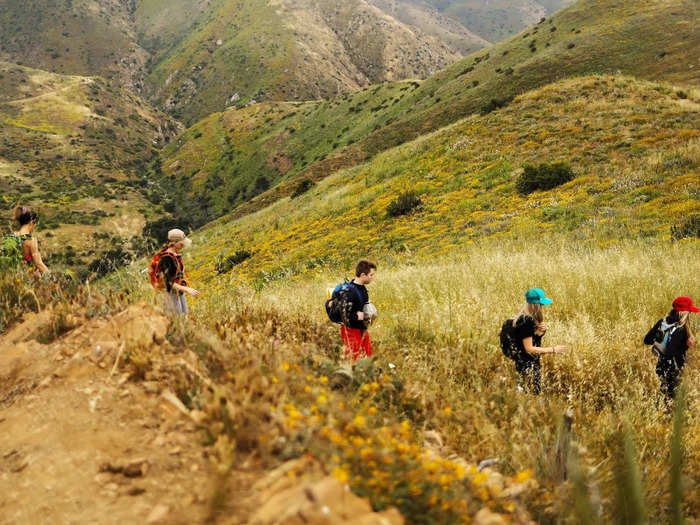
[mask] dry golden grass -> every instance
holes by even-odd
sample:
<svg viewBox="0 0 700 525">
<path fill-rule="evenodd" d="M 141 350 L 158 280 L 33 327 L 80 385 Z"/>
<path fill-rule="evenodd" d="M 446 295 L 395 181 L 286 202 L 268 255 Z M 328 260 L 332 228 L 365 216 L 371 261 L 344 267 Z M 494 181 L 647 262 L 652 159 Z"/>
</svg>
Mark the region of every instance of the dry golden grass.
<svg viewBox="0 0 700 525">
<path fill-rule="evenodd" d="M 322 306 L 327 287 L 342 279 L 343 269 L 323 267 L 258 291 L 244 285 L 192 282 L 204 293 L 190 302 L 193 316 L 184 323 L 176 323 L 165 346 L 140 357 L 127 352 L 135 380 L 148 376 L 167 381 L 203 429 L 204 445 L 225 472 L 248 457 L 264 468 L 307 453 L 318 459 L 327 473 L 337 476 L 379 508 L 396 505 L 412 523 L 453 522 L 488 507 L 517 522 L 526 519 L 525 508 L 540 523 L 578 522 L 582 516 L 568 502 L 584 500 L 585 486 L 598 496 L 588 505 L 605 523 L 624 520 L 614 496 L 618 487 L 634 486 L 630 476 L 622 475 L 637 449 L 648 515 L 653 522 L 668 522 L 672 471 L 669 463 L 672 417 L 659 406 L 653 356 L 640 340 L 677 295 L 698 296 L 697 242 L 630 241 L 602 246 L 596 242 L 571 242 L 568 237 L 548 237 L 535 241 L 483 241 L 442 259 L 406 258 L 402 261 L 379 261 L 379 274 L 369 291 L 382 316 L 372 330 L 377 359 L 357 365 L 349 382 L 343 378 L 337 327 L 326 321 Z M 520 309 L 525 288 L 541 286 L 555 302 L 546 309 L 547 345 L 565 343 L 572 347 L 568 354 L 543 357 L 543 395 L 536 397 L 517 391 L 513 364 L 503 357 L 496 341 L 500 323 Z M 700 517 L 700 500 L 690 488 L 700 482 L 698 360 L 693 349 L 684 373 L 688 404 L 683 439 L 683 510 L 688 518 Z M 124 274 L 116 285 L 127 292 L 122 301 L 156 300 L 141 276 Z M 498 472 L 481 474 L 472 467 L 487 458 L 499 458 Z M 423 441 L 426 431 L 437 431 L 447 446 L 429 447 Z M 573 412 L 572 435 L 562 431 L 562 416 L 569 406 Z M 54 308 L 55 325 L 62 331 L 72 329 L 61 323 L 61 308 Z M 512 489 L 525 483 L 525 497 L 512 499 Z M 568 464 L 566 450 L 573 450 L 580 460 Z M 568 469 L 571 481 L 561 481 Z"/>
<path fill-rule="evenodd" d="M 369 288 L 372 300 L 380 310 L 380 321 L 371 329 L 379 367 L 395 364 L 422 414 L 420 426 L 440 431 L 451 448 L 472 463 L 496 456 L 506 474 L 532 469 L 549 492 L 531 504 L 542 520 L 556 520 L 570 512 L 552 471 L 552 449 L 556 443 L 560 416 L 569 405 L 574 409 L 573 439 L 582 452 L 584 464 L 595 467 L 590 474 L 605 496 L 602 504 L 608 517 L 613 511 L 608 496 L 613 494 L 615 458 L 619 455 L 618 432 L 624 422 L 631 428 L 640 458 L 651 516 L 663 522 L 669 487 L 668 461 L 671 421 L 659 405 L 655 360 L 641 340 L 651 325 L 667 312 L 675 295 L 697 296 L 700 289 L 697 243 L 636 242 L 601 244 L 546 237 L 541 240 L 475 243 L 454 256 L 437 260 L 409 259 L 399 263 L 379 261 L 378 279 Z M 222 291 L 216 283 L 192 304 L 194 323 L 215 324 L 248 307 L 274 310 L 298 323 L 324 324 L 323 301 L 327 288 L 350 274 L 341 270 L 320 269 L 256 292 L 251 288 L 231 287 Z M 541 286 L 555 302 L 544 311 L 549 329 L 544 345 L 567 344 L 572 348 L 566 355 L 543 356 L 543 396 L 533 397 L 518 392 L 512 363 L 503 357 L 497 343 L 501 321 L 515 314 L 523 303 L 524 289 Z M 697 451 L 700 365 L 692 348 L 684 373 L 689 405 L 684 445 L 688 453 L 683 471 L 691 487 L 700 481 L 700 457 Z M 685 503 L 689 516 L 700 516 L 700 500 L 688 490 Z M 320 345 L 328 345 L 328 332 Z"/>
</svg>

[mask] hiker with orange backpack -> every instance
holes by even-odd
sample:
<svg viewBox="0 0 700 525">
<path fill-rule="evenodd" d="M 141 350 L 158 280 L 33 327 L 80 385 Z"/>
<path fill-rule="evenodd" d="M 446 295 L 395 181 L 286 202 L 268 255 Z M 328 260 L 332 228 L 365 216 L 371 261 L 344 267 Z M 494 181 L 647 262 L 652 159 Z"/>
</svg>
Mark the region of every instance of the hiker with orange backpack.
<svg viewBox="0 0 700 525">
<path fill-rule="evenodd" d="M 13 213 L 13 220 L 18 224 L 19 229 L 6 236 L 0 246 L 0 267 L 4 271 L 13 267 L 19 267 L 23 262 L 27 265 L 32 276 L 39 278 L 49 274 L 50 270 L 43 261 L 36 238 L 31 237 L 39 220 L 38 215 L 35 211 L 23 206 L 17 206 Z"/>
<path fill-rule="evenodd" d="M 335 287 L 325 305 L 328 316 L 331 321 L 341 324 L 341 336 L 345 350 L 345 356 L 350 358 L 354 361 L 363 357 L 371 357 L 373 352 L 368 330 L 368 326 L 377 316 L 377 311 L 373 304 L 369 302 L 369 295 L 365 286 L 373 281 L 375 276 L 376 264 L 367 260 L 361 260 L 356 264 L 355 279 L 343 283 Z"/>
<path fill-rule="evenodd" d="M 190 246 L 192 242 L 181 229 L 173 229 L 168 232 L 168 241 L 158 253 L 154 256 L 149 268 L 149 274 L 152 286 L 156 289 L 165 292 L 165 308 L 168 313 L 178 316 L 187 316 L 189 312 L 186 295 L 196 296 L 200 293 L 195 289 L 187 286 L 181 252 L 186 247 Z"/>
</svg>

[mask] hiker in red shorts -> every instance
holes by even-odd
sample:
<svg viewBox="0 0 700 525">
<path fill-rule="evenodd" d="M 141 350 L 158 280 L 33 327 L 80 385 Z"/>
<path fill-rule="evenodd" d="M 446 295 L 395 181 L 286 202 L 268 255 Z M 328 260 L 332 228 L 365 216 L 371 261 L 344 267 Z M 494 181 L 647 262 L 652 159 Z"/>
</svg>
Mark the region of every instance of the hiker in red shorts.
<svg viewBox="0 0 700 525">
<path fill-rule="evenodd" d="M 355 279 L 347 284 L 354 289 L 348 296 L 352 304 L 347 321 L 341 325 L 341 335 L 345 349 L 346 357 L 350 357 L 354 361 L 361 358 L 372 356 L 372 347 L 367 326 L 376 316 L 376 310 L 370 302 L 366 286 L 372 282 L 375 276 L 376 264 L 368 260 L 361 260 L 356 264 Z"/>
</svg>

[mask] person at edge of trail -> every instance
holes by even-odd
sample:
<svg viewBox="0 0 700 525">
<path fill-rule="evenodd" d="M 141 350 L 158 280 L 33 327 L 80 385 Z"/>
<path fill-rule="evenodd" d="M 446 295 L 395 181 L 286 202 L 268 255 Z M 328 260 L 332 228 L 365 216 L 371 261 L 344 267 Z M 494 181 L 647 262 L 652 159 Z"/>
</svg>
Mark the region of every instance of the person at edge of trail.
<svg viewBox="0 0 700 525">
<path fill-rule="evenodd" d="M 190 246 L 192 242 L 181 229 L 171 229 L 168 233 L 168 242 L 161 250 L 158 265 L 158 271 L 162 273 L 165 287 L 165 307 L 168 314 L 179 316 L 187 316 L 189 313 L 186 295 L 195 296 L 199 295 L 199 291 L 188 286 L 185 277 L 185 271 L 181 253 L 183 249 Z"/>
<path fill-rule="evenodd" d="M 540 386 L 541 371 L 540 356 L 544 354 L 557 354 L 569 350 L 567 346 L 561 345 L 546 347 L 541 347 L 542 339 L 547 330 L 544 320 L 543 311 L 543 305 L 550 305 L 553 301 L 546 297 L 542 289 L 533 288 L 526 291 L 525 295 L 526 303 L 513 321 L 513 327 L 515 343 L 517 347 L 517 352 L 514 359 L 516 370 L 520 375 L 521 381 L 519 388 L 524 389 L 534 394 L 540 394 Z"/>
<path fill-rule="evenodd" d="M 354 361 L 363 357 L 371 357 L 373 353 L 367 325 L 371 321 L 370 317 L 364 310 L 366 306 L 370 304 L 366 285 L 370 284 L 374 279 L 377 266 L 372 261 L 362 259 L 356 264 L 355 277 L 350 285 L 354 287 L 358 293 L 350 294 L 352 306 L 347 324 L 341 324 L 341 335 L 345 351 L 345 355 Z"/>
<path fill-rule="evenodd" d="M 43 261 L 38 245 L 37 239 L 32 237 L 32 235 L 39 221 L 38 214 L 33 210 L 24 206 L 18 206 L 14 209 L 13 216 L 14 221 L 18 223 L 19 229 L 15 231 L 11 234 L 21 248 L 23 261 L 26 263 L 32 276 L 39 278 L 50 274 L 50 270 Z"/>
<path fill-rule="evenodd" d="M 693 303 L 690 297 L 678 297 L 673 301 L 671 310 L 666 317 L 659 319 L 646 335 L 643 344 L 652 346 L 652 352 L 658 357 L 656 372 L 659 377 L 661 390 L 667 404 L 674 396 L 686 358 L 688 348 L 694 346 L 695 340 L 689 324 L 690 313 L 696 313 L 700 310 Z"/>
</svg>

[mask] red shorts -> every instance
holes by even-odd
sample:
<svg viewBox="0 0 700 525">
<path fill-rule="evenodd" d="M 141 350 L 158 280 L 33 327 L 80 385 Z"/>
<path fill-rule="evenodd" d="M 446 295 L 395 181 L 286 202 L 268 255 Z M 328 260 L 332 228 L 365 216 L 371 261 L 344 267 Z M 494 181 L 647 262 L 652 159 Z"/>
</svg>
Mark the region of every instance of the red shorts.
<svg viewBox="0 0 700 525">
<path fill-rule="evenodd" d="M 365 357 L 372 357 L 372 347 L 368 331 L 354 328 L 350 328 L 343 325 L 341 327 L 341 335 L 343 343 L 345 347 L 345 353 L 346 357 L 351 357 L 353 361 Z"/>
</svg>

